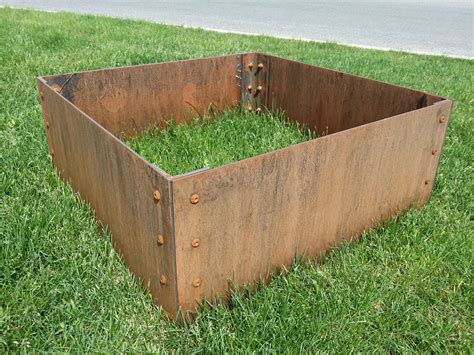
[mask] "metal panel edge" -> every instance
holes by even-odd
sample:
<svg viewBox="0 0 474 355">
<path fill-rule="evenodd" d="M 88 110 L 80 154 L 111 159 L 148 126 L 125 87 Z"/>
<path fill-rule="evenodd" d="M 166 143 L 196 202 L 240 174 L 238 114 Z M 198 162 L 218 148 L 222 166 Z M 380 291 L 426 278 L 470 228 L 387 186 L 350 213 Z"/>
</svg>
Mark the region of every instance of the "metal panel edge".
<svg viewBox="0 0 474 355">
<path fill-rule="evenodd" d="M 44 78 L 39 77 L 37 81 L 42 104 L 43 115 L 53 163 L 62 179 L 70 183 L 74 190 L 93 207 L 97 219 L 109 227 L 115 247 L 123 257 L 131 271 L 142 281 L 166 312 L 175 314 L 177 310 L 176 274 L 174 266 L 175 252 L 174 238 L 172 235 L 170 199 L 171 194 L 171 177 L 145 160 L 125 145 L 115 136 L 49 86 Z M 157 245 L 157 235 L 163 235 L 165 242 L 162 246 Z M 159 201 L 153 198 L 156 190 L 160 191 L 161 197 Z"/>
<path fill-rule="evenodd" d="M 329 68 L 317 65 L 285 58 L 275 55 L 270 54 L 266 54 L 270 60 L 275 59 L 289 62 L 302 65 L 315 67 L 323 70 L 329 72 L 336 74 L 343 74 L 355 78 L 369 81 L 381 84 L 386 85 L 399 89 L 401 89 L 415 93 L 424 94 L 431 96 L 440 100 L 450 99 L 451 98 L 444 97 L 437 95 L 429 93 L 424 92 L 420 90 L 413 89 L 383 81 L 369 78 L 358 75 Z"/>
</svg>

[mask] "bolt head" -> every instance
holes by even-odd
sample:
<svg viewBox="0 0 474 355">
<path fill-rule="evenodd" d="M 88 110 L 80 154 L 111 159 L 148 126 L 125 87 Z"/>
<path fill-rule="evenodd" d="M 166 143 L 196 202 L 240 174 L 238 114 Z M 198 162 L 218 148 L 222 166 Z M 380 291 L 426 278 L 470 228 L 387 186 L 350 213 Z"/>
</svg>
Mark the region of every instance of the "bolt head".
<svg viewBox="0 0 474 355">
<path fill-rule="evenodd" d="M 44 95 L 42 91 L 41 90 L 40 95 L 41 100 L 44 100 Z"/>
<path fill-rule="evenodd" d="M 49 122 L 46 121 L 45 125 L 46 129 L 49 129 L 50 127 Z"/>
<path fill-rule="evenodd" d="M 191 243 L 192 247 L 196 248 L 197 247 L 200 245 L 200 239 L 196 238 L 194 239 L 193 239 Z"/>
<path fill-rule="evenodd" d="M 262 91 L 263 87 L 259 85 L 259 87 L 258 85 L 256 89 L 257 91 L 258 92 Z"/>
<path fill-rule="evenodd" d="M 425 180 L 424 183 L 426 185 L 430 184 L 429 183 L 429 180 Z"/>
<path fill-rule="evenodd" d="M 50 153 L 51 157 L 54 157 L 55 153 L 53 149 L 51 149 Z"/>
<path fill-rule="evenodd" d="M 164 239 L 163 234 L 162 236 L 161 234 L 157 236 L 156 240 L 158 245 L 161 246 L 164 244 Z"/>
<path fill-rule="evenodd" d="M 252 62 L 248 64 L 248 67 L 251 72 L 253 69 L 253 63 Z"/>
<path fill-rule="evenodd" d="M 443 115 L 442 114 L 439 118 L 439 123 L 441 123 L 441 124 L 445 122 L 445 116 Z"/>
<path fill-rule="evenodd" d="M 199 201 L 199 195 L 197 194 L 192 194 L 190 200 L 192 204 L 197 204 Z"/>
<path fill-rule="evenodd" d="M 200 278 L 198 278 L 194 280 L 193 281 L 192 283 L 193 287 L 197 287 L 196 288 L 200 286 L 201 284 L 202 283 Z"/>
<path fill-rule="evenodd" d="M 156 190 L 153 195 L 155 202 L 159 202 L 161 198 L 161 193 L 157 190 Z"/>
<path fill-rule="evenodd" d="M 251 86 L 253 85 L 248 85 L 247 87 L 247 91 L 250 92 L 251 92 L 253 87 Z"/>
<path fill-rule="evenodd" d="M 263 63 L 259 63 L 257 67 L 258 67 L 259 70 L 262 70 L 264 67 Z"/>
<path fill-rule="evenodd" d="M 164 286 L 165 284 L 166 286 L 167 280 L 165 275 L 161 275 L 160 280 L 160 284 Z"/>
<path fill-rule="evenodd" d="M 263 112 L 262 111 L 262 110 L 259 106 L 257 109 L 256 107 L 256 112 L 259 113 Z"/>
<path fill-rule="evenodd" d="M 435 155 L 437 152 L 437 151 L 435 148 L 434 151 L 433 149 L 431 153 L 433 154 L 431 155 Z"/>
</svg>

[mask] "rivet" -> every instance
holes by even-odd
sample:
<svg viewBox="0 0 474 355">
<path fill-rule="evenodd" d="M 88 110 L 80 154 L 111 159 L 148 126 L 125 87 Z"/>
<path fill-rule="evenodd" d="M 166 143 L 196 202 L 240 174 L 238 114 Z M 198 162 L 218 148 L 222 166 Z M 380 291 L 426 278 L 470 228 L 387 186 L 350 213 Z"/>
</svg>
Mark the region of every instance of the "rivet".
<svg viewBox="0 0 474 355">
<path fill-rule="evenodd" d="M 164 286 L 165 284 L 166 286 L 167 280 L 165 275 L 161 275 L 160 280 L 160 284 Z"/>
<path fill-rule="evenodd" d="M 252 85 L 248 85 L 247 87 L 247 91 L 250 92 L 252 91 Z"/>
<path fill-rule="evenodd" d="M 256 112 L 259 113 L 261 113 L 262 110 L 259 106 L 257 109 L 256 107 Z"/>
<path fill-rule="evenodd" d="M 441 124 L 445 122 L 445 116 L 443 115 L 442 114 L 439 118 L 439 123 L 441 123 Z"/>
<path fill-rule="evenodd" d="M 161 198 L 161 195 L 159 191 L 157 190 L 156 190 L 153 195 L 154 197 L 155 202 L 159 202 Z"/>
<path fill-rule="evenodd" d="M 429 183 L 429 180 L 425 180 L 424 183 L 426 185 L 430 184 Z"/>
<path fill-rule="evenodd" d="M 49 126 L 49 122 L 46 121 L 45 125 L 47 130 L 48 128 L 49 130 L 50 124 Z"/>
<path fill-rule="evenodd" d="M 193 239 L 191 243 L 192 247 L 196 247 L 195 248 L 199 246 L 200 244 L 200 239 L 196 238 L 194 239 Z"/>
<path fill-rule="evenodd" d="M 192 283 L 193 287 L 199 287 L 201 284 L 201 279 L 198 278 L 194 280 L 193 281 Z"/>
<path fill-rule="evenodd" d="M 192 204 L 197 204 L 199 201 L 199 195 L 197 194 L 192 194 L 190 200 Z"/>
<path fill-rule="evenodd" d="M 161 246 L 164 244 L 164 239 L 163 234 L 162 236 L 161 234 L 157 236 L 156 240 L 158 245 Z"/>
<path fill-rule="evenodd" d="M 259 63 L 257 67 L 259 69 L 257 70 L 262 70 L 264 67 L 263 63 Z"/>
<path fill-rule="evenodd" d="M 435 148 L 434 150 L 432 150 L 431 154 L 434 155 L 438 152 L 437 151 Z"/>
<path fill-rule="evenodd" d="M 253 69 L 253 62 L 252 62 L 248 64 L 248 67 L 251 72 Z"/>
</svg>

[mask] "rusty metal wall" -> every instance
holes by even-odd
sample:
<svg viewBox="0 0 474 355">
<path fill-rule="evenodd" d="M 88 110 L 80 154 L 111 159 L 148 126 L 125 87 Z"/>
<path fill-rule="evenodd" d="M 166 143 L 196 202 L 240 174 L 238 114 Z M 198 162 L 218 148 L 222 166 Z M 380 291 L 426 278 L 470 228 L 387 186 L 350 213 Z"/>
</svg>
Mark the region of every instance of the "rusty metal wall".
<svg viewBox="0 0 474 355">
<path fill-rule="evenodd" d="M 290 265 L 296 255 L 318 256 L 343 240 L 358 236 L 363 231 L 373 227 L 414 205 L 421 206 L 427 201 L 431 192 L 451 108 L 451 101 L 445 100 L 431 106 L 347 130 L 304 143 L 221 167 L 185 176 L 173 178 L 173 191 L 178 292 L 179 305 L 182 309 L 193 310 L 200 299 L 212 299 L 213 295 L 225 295 L 230 280 L 238 286 L 260 279 L 265 280 L 270 272 L 280 265 Z"/>
<path fill-rule="evenodd" d="M 65 97 L 109 131 L 116 136 L 135 134 L 145 128 L 155 125 L 164 125 L 167 120 L 174 119 L 180 123 L 190 116 L 203 115 L 212 105 L 220 110 L 239 103 L 241 98 L 240 80 L 236 78 L 237 68 L 241 61 L 241 55 L 230 55 L 226 56 L 119 68 L 45 77 L 49 85 L 60 90 Z"/>
<path fill-rule="evenodd" d="M 319 134 L 333 133 L 417 109 L 443 99 L 425 93 L 373 80 L 276 57 L 270 56 L 269 98 L 267 103 L 270 108 L 284 110 L 291 119 L 307 126 Z"/>
<path fill-rule="evenodd" d="M 170 177 L 150 165 L 116 138 L 46 84 L 44 80 L 39 79 L 38 83 L 42 104 L 43 114 L 52 160 L 62 179 L 71 183 L 75 191 L 92 206 L 98 219 L 111 230 L 114 246 L 122 255 L 130 270 L 142 280 L 145 286 L 149 288 L 154 298 L 167 312 L 175 313 L 177 309 L 174 257 L 174 245 L 171 222 Z"/>
<path fill-rule="evenodd" d="M 413 205 L 422 206 L 431 193 L 452 103 L 448 100 L 424 93 L 257 53 L 106 70 L 39 78 L 38 83 L 43 105 L 43 113 L 53 162 L 64 179 L 94 208 L 97 218 L 110 228 L 116 248 L 122 253 L 129 268 L 147 284 L 156 301 L 168 312 L 175 313 L 178 309 L 193 310 L 199 300 L 225 294 L 231 280 L 238 286 L 258 279 L 266 280 L 270 272 L 280 265 L 290 265 L 295 255 L 317 257 L 342 240 L 355 237 Z M 173 117 L 182 123 L 191 111 L 202 113 L 213 103 L 221 109 L 241 101 L 246 109 L 281 108 L 293 119 L 321 132 L 334 133 L 308 142 L 213 169 L 172 177 L 145 161 L 115 137 L 130 134 Z"/>
</svg>

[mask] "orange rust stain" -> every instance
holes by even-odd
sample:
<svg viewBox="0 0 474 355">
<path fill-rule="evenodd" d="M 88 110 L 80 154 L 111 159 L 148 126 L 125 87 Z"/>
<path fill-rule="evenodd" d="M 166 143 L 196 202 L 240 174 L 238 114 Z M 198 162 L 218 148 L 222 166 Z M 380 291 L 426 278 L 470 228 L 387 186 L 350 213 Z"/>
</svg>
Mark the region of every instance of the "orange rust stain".
<svg viewBox="0 0 474 355">
<path fill-rule="evenodd" d="M 104 93 L 99 99 L 101 105 L 108 111 L 113 113 L 117 112 L 121 109 L 126 105 L 128 96 L 127 91 L 118 87 L 114 86 L 109 86 L 104 89 Z"/>
</svg>

